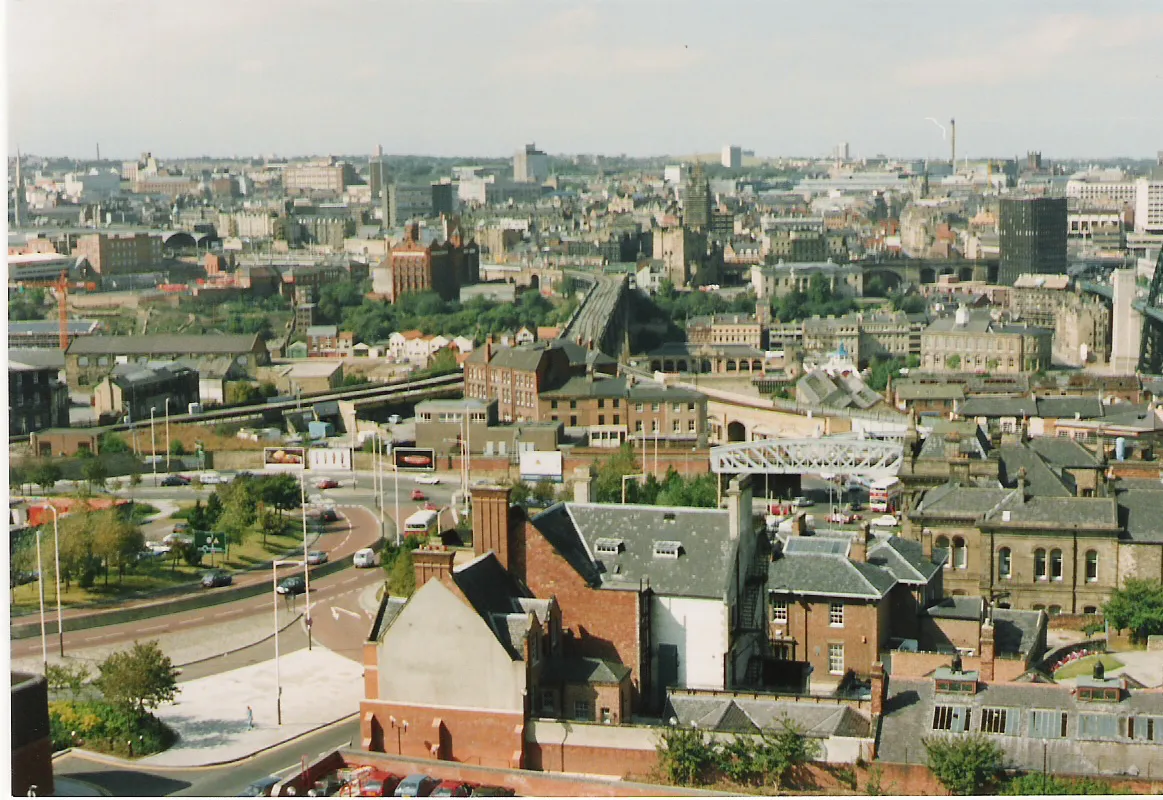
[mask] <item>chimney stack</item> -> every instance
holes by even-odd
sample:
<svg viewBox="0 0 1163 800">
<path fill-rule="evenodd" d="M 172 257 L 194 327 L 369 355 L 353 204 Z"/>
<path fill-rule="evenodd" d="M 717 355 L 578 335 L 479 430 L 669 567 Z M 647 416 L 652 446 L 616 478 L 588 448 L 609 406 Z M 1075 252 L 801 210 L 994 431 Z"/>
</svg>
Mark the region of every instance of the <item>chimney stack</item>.
<svg viewBox="0 0 1163 800">
<path fill-rule="evenodd" d="M 732 479 L 726 492 L 725 502 L 728 514 L 729 534 L 731 540 L 737 541 L 742 533 L 751 533 L 752 497 L 750 479 L 746 476 L 740 476 Z"/>
<path fill-rule="evenodd" d="M 883 663 L 879 661 L 872 663 L 871 672 L 871 715 L 875 719 L 883 714 L 886 697 L 886 675 Z"/>
<path fill-rule="evenodd" d="M 590 502 L 591 479 L 590 471 L 588 467 L 579 467 L 574 470 L 573 484 L 574 482 L 574 503 L 581 504 L 586 504 Z"/>
<path fill-rule="evenodd" d="M 991 619 L 987 619 L 982 625 L 980 633 L 980 678 L 983 682 L 988 683 L 994 680 L 994 660 L 996 656 L 995 641 L 995 634 Z"/>
<path fill-rule="evenodd" d="M 922 551 L 923 555 L 926 560 L 932 560 L 933 556 L 933 538 L 931 530 L 924 528 L 921 533 L 921 537 Z"/>
<path fill-rule="evenodd" d="M 455 553 L 442 547 L 438 549 L 430 549 L 422 548 L 413 551 L 413 557 L 416 588 L 419 589 L 432 579 L 443 580 L 447 576 L 451 576 Z"/>
<path fill-rule="evenodd" d="M 475 486 L 471 490 L 474 556 L 480 556 L 490 551 L 494 552 L 504 568 L 509 569 L 511 552 L 509 530 L 510 488 L 493 485 L 491 486 Z"/>
</svg>

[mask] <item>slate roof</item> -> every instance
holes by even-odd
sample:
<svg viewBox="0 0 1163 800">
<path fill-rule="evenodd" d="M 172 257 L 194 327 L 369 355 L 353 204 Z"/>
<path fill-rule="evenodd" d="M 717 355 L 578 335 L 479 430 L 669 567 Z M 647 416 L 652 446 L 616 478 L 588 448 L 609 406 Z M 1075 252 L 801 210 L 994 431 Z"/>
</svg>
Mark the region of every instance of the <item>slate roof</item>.
<svg viewBox="0 0 1163 800">
<path fill-rule="evenodd" d="M 540 676 L 541 682 L 559 682 L 571 684 L 618 684 L 631 672 L 630 668 L 618 663 L 602 659 L 586 657 L 575 657 L 573 658 L 550 658 L 544 662 Z"/>
<path fill-rule="evenodd" d="M 893 391 L 900 400 L 917 400 L 928 399 L 963 400 L 965 396 L 964 388 L 961 384 L 945 383 L 929 383 L 907 382 L 893 383 Z"/>
<path fill-rule="evenodd" d="M 1104 417 L 1104 407 L 1099 397 L 1061 396 L 1059 397 L 1045 397 L 1037 399 L 1038 416 L 1045 418 L 1072 418 L 1076 416 L 1085 419 Z"/>
<path fill-rule="evenodd" d="M 1045 647 L 1042 635 L 1047 621 L 1044 612 L 1038 611 L 999 608 L 995 607 L 990 611 L 994 627 L 995 649 L 998 655 L 1007 656 L 1037 656 L 1036 648 Z"/>
<path fill-rule="evenodd" d="M 59 320 L 43 321 L 35 321 L 9 321 L 8 326 L 8 336 L 50 335 L 55 335 L 59 333 Z M 93 320 L 71 319 L 66 322 L 66 333 L 71 336 L 81 336 L 93 334 L 98 328 L 100 323 Z"/>
<path fill-rule="evenodd" d="M 1130 539 L 1135 542 L 1150 543 L 1163 543 L 1163 485 L 1158 481 L 1120 481 L 1116 488 L 1119 522 Z"/>
<path fill-rule="evenodd" d="M 884 597 L 898 581 L 890 572 L 875 564 L 850 561 L 846 550 L 837 553 L 831 542 L 842 542 L 842 538 L 817 535 L 813 537 L 789 537 L 780 554 L 768 565 L 768 593 L 842 597 L 878 600 Z"/>
<path fill-rule="evenodd" d="M 547 618 L 549 601 L 536 599 L 501 565 L 495 554 L 490 551 L 453 570 L 452 579 L 473 608 L 490 626 L 500 642 L 515 660 L 523 660 L 525 637 L 529 628 L 529 615 L 532 611 L 540 621 Z"/>
<path fill-rule="evenodd" d="M 555 505 L 530 521 L 583 577 L 599 588 L 637 590 L 646 583 L 659 595 L 724 599 L 734 558 L 726 510 L 694 508 L 661 508 L 653 506 L 566 503 Z M 681 542 L 681 552 L 677 558 L 654 556 L 655 542 Z M 616 555 L 596 552 L 599 538 L 622 540 L 622 549 Z"/>
<path fill-rule="evenodd" d="M 65 361 L 63 352 L 58 349 L 38 348 L 12 348 L 7 350 L 9 366 L 16 363 L 35 368 L 47 368 L 64 369 Z"/>
<path fill-rule="evenodd" d="M 605 398 L 622 397 L 627 393 L 627 382 L 624 377 L 595 379 L 591 376 L 575 376 L 566 381 L 563 385 L 555 389 L 544 391 L 540 394 L 540 399 L 551 399 L 597 397 Z"/>
<path fill-rule="evenodd" d="M 922 544 L 892 535 L 874 534 L 875 542 L 870 544 L 868 550 L 868 562 L 884 570 L 899 582 L 912 585 L 925 585 L 941 568 L 945 558 L 942 554 L 934 553 L 932 560 L 924 557 Z"/>
<path fill-rule="evenodd" d="M 197 374 L 196 370 L 173 362 L 162 364 L 151 362 L 147 367 L 134 364 L 120 364 L 115 366 L 109 378 L 112 382 L 124 388 L 131 387 L 146 387 L 154 384 L 163 383 L 182 375 Z"/>
<path fill-rule="evenodd" d="M 1032 495 L 1045 496 L 1070 497 L 1074 494 L 1064 481 L 1060 471 L 1055 471 L 1033 448 L 1018 444 L 1019 445 L 1003 445 L 998 449 L 999 459 L 999 478 L 1005 486 L 1016 487 L 1020 470 L 1025 469 L 1027 490 Z"/>
<path fill-rule="evenodd" d="M 1038 416 L 1037 400 L 1026 397 L 971 397 L 963 402 L 957 409 L 957 413 L 965 417 L 1009 417 L 1026 418 Z"/>
<path fill-rule="evenodd" d="M 255 351 L 262 342 L 258 334 L 250 335 L 185 335 L 160 334 L 156 335 L 112 336 L 97 335 L 74 338 L 67 351 L 71 355 L 140 355 L 180 353 L 191 354 L 240 354 Z"/>
<path fill-rule="evenodd" d="M 1015 491 L 1000 487 L 994 488 L 966 487 L 957 482 L 948 482 L 925 493 L 915 510 L 911 515 L 923 516 L 928 515 L 971 520 L 976 519 L 983 513 L 999 504 Z"/>
<path fill-rule="evenodd" d="M 816 703 L 809 704 L 762 698 L 711 697 L 670 693 L 667 698 L 663 719 L 674 718 L 679 725 L 688 727 L 696 723 L 701 730 L 741 733 L 756 733 L 762 730 L 778 730 L 785 719 L 801 728 L 805 735 L 815 738 L 842 737 L 866 738 L 872 733 L 869 720 L 846 704 Z"/>
<path fill-rule="evenodd" d="M 982 597 L 962 596 L 946 597 L 924 610 L 924 614 L 934 618 L 969 620 L 979 622 L 983 619 L 984 609 L 984 601 Z"/>
<path fill-rule="evenodd" d="M 927 459 L 946 459 L 945 448 L 947 438 L 955 435 L 960 438 L 957 452 L 970 458 L 985 459 L 988 448 L 988 441 L 983 433 L 973 420 L 953 421 L 941 418 L 935 421 L 931 433 L 926 438 L 918 454 L 918 458 Z"/>
<path fill-rule="evenodd" d="M 1119 515 L 1115 499 L 1110 497 L 1029 497 L 1023 502 L 1016 490 L 1003 503 L 987 512 L 983 518 L 983 523 L 1014 526 L 1037 525 L 1041 526 L 1052 525 L 1059 529 L 1106 529 L 1113 532 L 1118 530 Z"/>
</svg>

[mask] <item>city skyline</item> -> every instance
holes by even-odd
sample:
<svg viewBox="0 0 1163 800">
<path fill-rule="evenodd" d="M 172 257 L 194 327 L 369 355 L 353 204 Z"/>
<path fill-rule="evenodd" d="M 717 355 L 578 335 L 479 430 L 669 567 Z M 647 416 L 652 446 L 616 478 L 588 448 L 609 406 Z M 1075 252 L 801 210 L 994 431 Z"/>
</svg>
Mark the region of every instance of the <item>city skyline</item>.
<svg viewBox="0 0 1163 800">
<path fill-rule="evenodd" d="M 1163 51 L 1151 45 L 1163 36 L 1163 12 L 1147 1 L 1122 3 L 1117 17 L 1077 2 L 1012 4 L 985 1 L 965 10 L 908 1 L 880 4 L 847 3 L 806 8 L 793 4 L 716 3 L 623 3 L 444 2 L 417 4 L 343 2 L 323 7 L 307 2 L 204 2 L 193 15 L 185 5 L 128 1 L 97 5 L 74 0 L 9 1 L 7 7 L 8 64 L 7 151 L 85 157 L 99 144 L 106 158 L 130 158 L 146 150 L 170 157 L 369 153 L 380 143 L 388 154 L 509 156 L 526 141 L 552 153 L 654 156 L 713 152 L 736 143 L 760 156 L 823 157 L 846 141 L 854 158 L 874 156 L 949 158 L 948 120 L 956 117 L 958 157 L 1004 157 L 1039 150 L 1048 158 L 1152 158 L 1163 146 L 1163 106 Z M 60 49 L 51 45 L 54 30 L 63 37 Z"/>
</svg>

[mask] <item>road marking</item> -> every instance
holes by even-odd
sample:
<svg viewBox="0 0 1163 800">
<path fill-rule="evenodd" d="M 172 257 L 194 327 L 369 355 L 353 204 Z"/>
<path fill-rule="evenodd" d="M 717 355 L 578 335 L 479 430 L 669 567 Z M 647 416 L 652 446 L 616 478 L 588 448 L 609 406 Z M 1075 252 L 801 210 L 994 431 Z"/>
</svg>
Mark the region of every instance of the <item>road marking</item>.
<svg viewBox="0 0 1163 800">
<path fill-rule="evenodd" d="M 339 617 L 339 613 L 343 613 L 360 620 L 360 616 L 358 613 L 333 605 L 331 609 L 333 620 L 337 622 Z"/>
<path fill-rule="evenodd" d="M 168 625 L 159 625 L 146 628 L 142 628 L 137 632 L 144 633 L 156 630 L 162 630 L 168 627 Z"/>
</svg>

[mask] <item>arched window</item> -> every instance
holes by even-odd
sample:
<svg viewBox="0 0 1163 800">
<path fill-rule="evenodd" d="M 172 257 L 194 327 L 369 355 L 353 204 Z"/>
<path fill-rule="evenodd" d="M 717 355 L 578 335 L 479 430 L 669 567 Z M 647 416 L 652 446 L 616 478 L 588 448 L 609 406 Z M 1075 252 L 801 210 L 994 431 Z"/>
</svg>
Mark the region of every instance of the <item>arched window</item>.
<svg viewBox="0 0 1163 800">
<path fill-rule="evenodd" d="M 1051 615 L 1056 615 L 1060 614 L 1062 610 L 1060 605 L 1050 605 L 1047 612 Z"/>
<path fill-rule="evenodd" d="M 1063 578 L 1063 571 L 1062 550 L 1055 548 L 1050 552 L 1050 576 L 1052 580 L 1061 581 Z"/>
<path fill-rule="evenodd" d="M 1032 610 L 1039 611 L 1044 610 L 1046 607 L 1042 604 L 1035 604 L 1032 606 Z"/>
<path fill-rule="evenodd" d="M 1012 556 L 1011 549 L 1007 547 L 1001 547 L 998 552 L 998 575 L 999 579 L 1009 579 L 1012 575 Z"/>
<path fill-rule="evenodd" d="M 953 539 L 953 566 L 957 569 L 966 569 L 967 565 L 967 550 L 965 540 L 959 536 Z"/>
<path fill-rule="evenodd" d="M 1097 613 L 1097 607 L 1092 605 L 1088 605 L 1083 608 L 1083 614 L 1093 614 Z"/>
<path fill-rule="evenodd" d="M 939 551 L 946 556 L 943 566 L 946 569 L 950 567 L 950 561 L 948 557 L 949 553 L 949 540 L 947 536 L 942 535 L 937 537 L 934 543 L 934 552 Z"/>
<path fill-rule="evenodd" d="M 1034 551 L 1034 576 L 1036 580 L 1047 580 L 1047 571 L 1046 550 L 1039 548 Z"/>
<path fill-rule="evenodd" d="M 1097 582 L 1098 578 L 1098 555 L 1096 550 L 1088 550 L 1085 555 L 1086 582 Z"/>
</svg>

